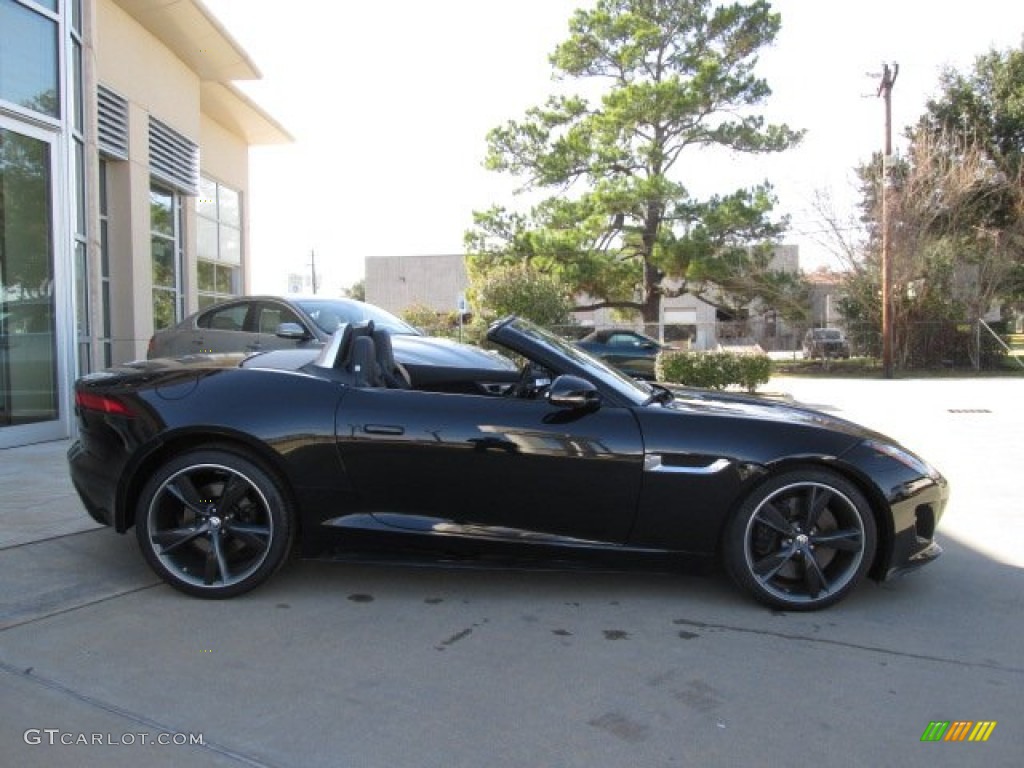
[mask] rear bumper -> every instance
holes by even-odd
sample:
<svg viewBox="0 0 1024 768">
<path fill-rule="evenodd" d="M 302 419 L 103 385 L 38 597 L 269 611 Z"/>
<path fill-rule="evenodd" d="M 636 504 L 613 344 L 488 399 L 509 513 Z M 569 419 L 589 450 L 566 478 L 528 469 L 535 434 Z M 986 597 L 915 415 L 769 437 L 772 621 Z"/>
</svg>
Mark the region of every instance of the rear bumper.
<svg viewBox="0 0 1024 768">
<path fill-rule="evenodd" d="M 109 463 L 101 462 L 87 451 L 81 441 L 77 441 L 69 448 L 67 456 L 71 481 L 88 514 L 97 522 L 104 525 L 113 525 L 113 517 L 114 501 L 112 491 L 117 482 L 116 476 L 112 477 Z"/>
</svg>

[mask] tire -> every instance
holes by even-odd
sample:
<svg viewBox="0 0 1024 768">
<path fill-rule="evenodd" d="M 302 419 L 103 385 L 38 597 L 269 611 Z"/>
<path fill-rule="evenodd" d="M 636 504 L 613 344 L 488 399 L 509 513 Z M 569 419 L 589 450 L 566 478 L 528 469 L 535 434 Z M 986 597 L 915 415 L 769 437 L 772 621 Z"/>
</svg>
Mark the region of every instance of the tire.
<svg viewBox="0 0 1024 768">
<path fill-rule="evenodd" d="M 809 611 L 826 607 L 843 599 L 862 579 L 874 557 L 877 537 L 875 520 L 869 505 L 861 492 L 845 478 L 827 470 L 810 468 L 790 471 L 772 478 L 756 488 L 737 510 L 727 525 L 723 547 L 724 565 L 735 583 L 761 603 L 774 608 L 795 611 Z"/>
<path fill-rule="evenodd" d="M 144 487 L 136 507 L 136 535 L 146 561 L 162 579 L 177 590 L 197 597 L 217 599 L 234 597 L 251 590 L 269 578 L 286 561 L 294 534 L 293 514 L 287 498 L 272 474 L 250 459 L 225 449 L 193 450 L 171 459 L 157 470 Z"/>
</svg>

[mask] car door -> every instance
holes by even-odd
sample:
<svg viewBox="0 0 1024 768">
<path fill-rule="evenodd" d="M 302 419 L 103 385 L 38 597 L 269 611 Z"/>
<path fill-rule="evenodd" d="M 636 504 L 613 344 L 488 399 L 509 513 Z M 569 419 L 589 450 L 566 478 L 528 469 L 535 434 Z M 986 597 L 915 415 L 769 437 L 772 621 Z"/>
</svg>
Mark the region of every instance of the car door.
<svg viewBox="0 0 1024 768">
<path fill-rule="evenodd" d="M 605 406 L 590 412 L 561 410 L 542 400 L 387 389 L 348 389 L 340 403 L 336 423 L 339 451 L 362 508 L 397 526 L 424 527 L 423 516 L 453 522 L 457 531 L 475 530 L 479 534 L 509 538 L 526 532 L 614 543 L 624 543 L 634 522 L 641 483 L 643 450 L 639 427 L 629 408 Z"/>
<path fill-rule="evenodd" d="M 197 353 L 233 353 L 254 351 L 258 341 L 258 333 L 247 325 L 247 318 L 255 303 L 247 301 L 240 301 L 216 307 L 198 317 L 192 343 L 193 351 Z"/>
</svg>

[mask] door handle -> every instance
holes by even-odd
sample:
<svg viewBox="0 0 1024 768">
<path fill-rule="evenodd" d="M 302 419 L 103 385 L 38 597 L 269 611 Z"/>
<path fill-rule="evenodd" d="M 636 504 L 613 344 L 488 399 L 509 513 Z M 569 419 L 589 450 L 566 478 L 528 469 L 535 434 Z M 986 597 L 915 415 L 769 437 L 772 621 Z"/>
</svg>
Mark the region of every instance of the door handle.
<svg viewBox="0 0 1024 768">
<path fill-rule="evenodd" d="M 363 431 L 368 434 L 375 434 L 393 436 L 399 436 L 404 434 L 404 428 L 400 426 L 396 425 L 367 424 L 363 426 Z"/>
</svg>

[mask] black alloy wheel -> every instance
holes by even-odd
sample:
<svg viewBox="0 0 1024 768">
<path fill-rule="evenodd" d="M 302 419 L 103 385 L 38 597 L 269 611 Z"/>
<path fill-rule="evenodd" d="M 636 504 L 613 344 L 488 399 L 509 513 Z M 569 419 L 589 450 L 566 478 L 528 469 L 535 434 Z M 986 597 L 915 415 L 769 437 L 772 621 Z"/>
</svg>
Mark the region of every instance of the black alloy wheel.
<svg viewBox="0 0 1024 768">
<path fill-rule="evenodd" d="M 854 588 L 871 565 L 876 545 L 876 525 L 870 508 L 862 493 L 845 478 L 827 470 L 807 469 L 791 471 L 773 478 L 757 488 L 742 504 L 727 526 L 723 548 L 726 568 L 736 583 L 759 601 L 774 608 L 801 611 L 820 609 L 838 602 Z"/>
<path fill-rule="evenodd" d="M 182 454 L 162 466 L 147 483 L 140 496 L 136 510 L 136 534 L 145 558 L 158 575 L 174 588 L 191 595 L 207 598 L 229 598 L 249 591 L 270 577 L 285 562 L 293 537 L 292 512 L 284 494 L 271 474 L 249 459 L 227 450 L 200 450 Z"/>
</svg>

